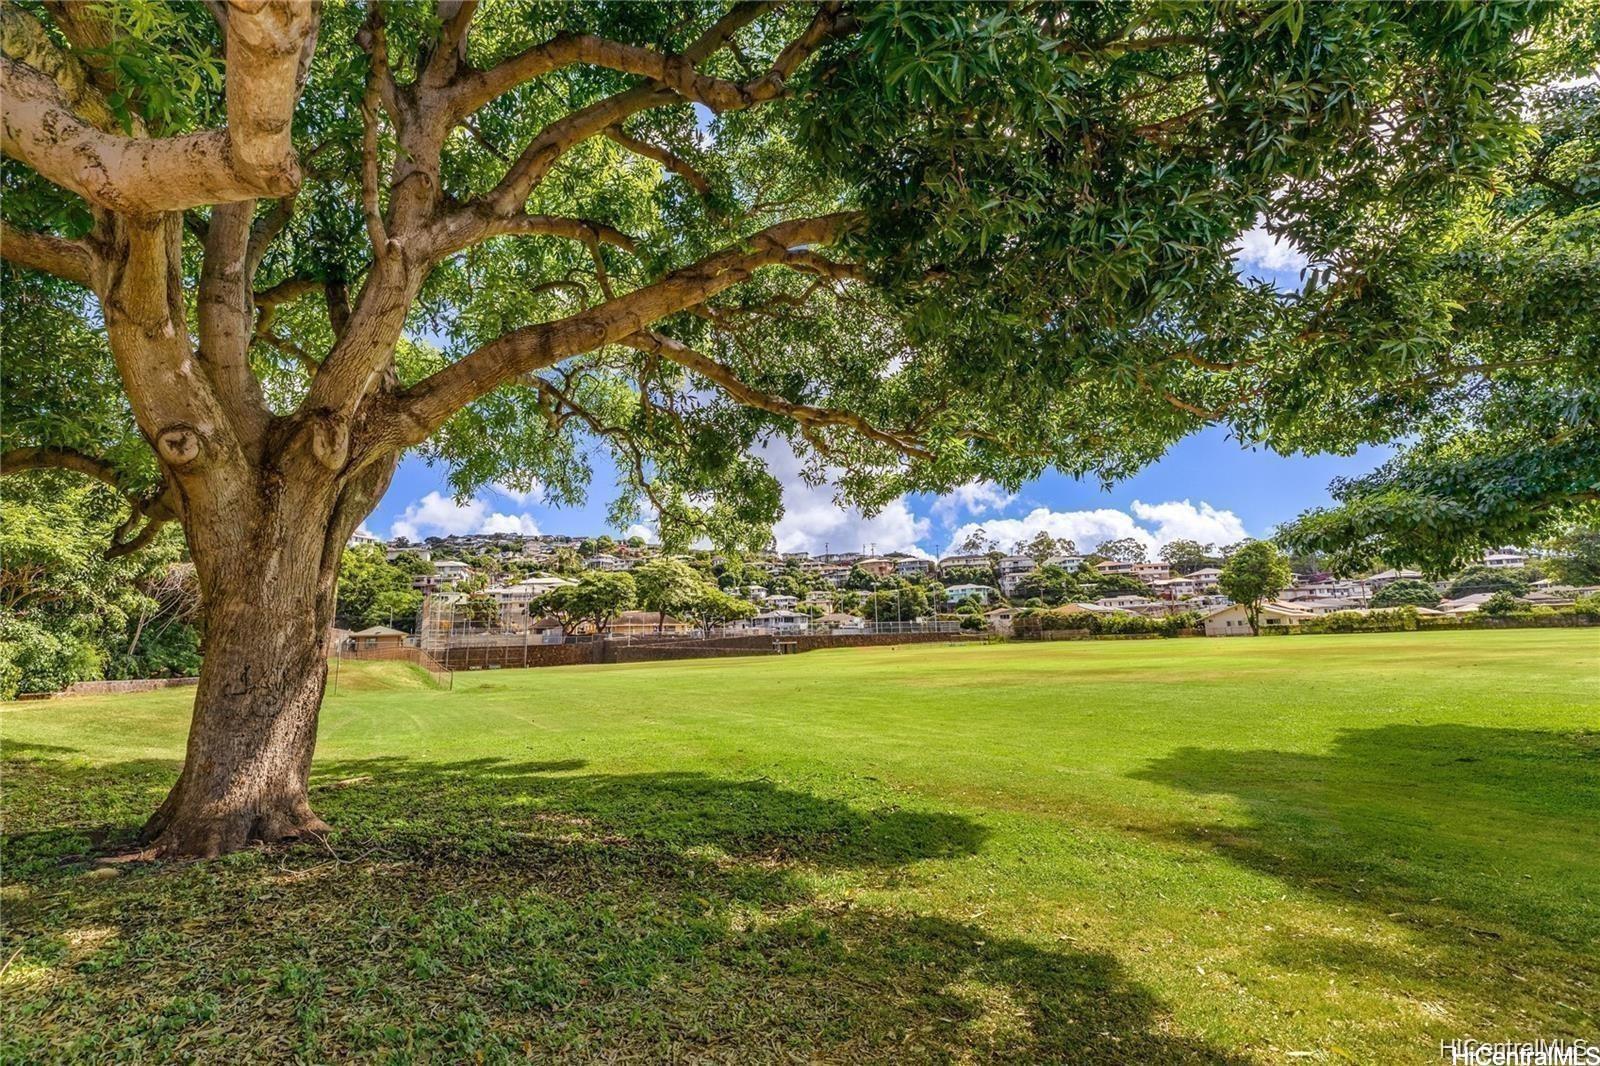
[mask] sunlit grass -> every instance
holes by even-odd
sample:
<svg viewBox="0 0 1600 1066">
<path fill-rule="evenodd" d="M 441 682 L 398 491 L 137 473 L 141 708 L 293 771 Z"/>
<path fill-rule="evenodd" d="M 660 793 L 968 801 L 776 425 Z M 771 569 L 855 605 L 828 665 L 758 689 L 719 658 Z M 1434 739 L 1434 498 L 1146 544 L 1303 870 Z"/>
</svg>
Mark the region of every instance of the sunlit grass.
<svg viewBox="0 0 1600 1066">
<path fill-rule="evenodd" d="M 346 669 L 324 712 L 313 800 L 340 832 L 330 842 L 200 863 L 96 871 L 92 856 L 127 839 L 173 780 L 187 722 L 185 691 L 7 706 L 0 716 L 6 751 L 2 1060 L 200 1057 L 425 1060 L 599 1057 L 705 1059 L 1437 1062 L 1439 1039 L 1593 1036 L 1600 986 L 1600 636 L 1584 629 L 850 650 L 786 657 L 458 674 L 454 691 L 437 691 L 394 667 Z"/>
</svg>

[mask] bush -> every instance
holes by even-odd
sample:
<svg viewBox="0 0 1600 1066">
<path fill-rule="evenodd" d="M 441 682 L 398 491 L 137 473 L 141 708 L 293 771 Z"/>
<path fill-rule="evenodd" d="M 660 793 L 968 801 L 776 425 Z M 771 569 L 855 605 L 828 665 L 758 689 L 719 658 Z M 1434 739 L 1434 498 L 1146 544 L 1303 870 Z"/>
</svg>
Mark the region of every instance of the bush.
<svg viewBox="0 0 1600 1066">
<path fill-rule="evenodd" d="M 0 687 L 7 687 L 1 694 L 9 698 L 19 693 L 50 692 L 57 691 L 76 681 L 97 679 L 102 676 L 102 653 L 91 643 L 75 636 L 55 634 L 35 623 L 13 618 L 0 621 Z"/>
<path fill-rule="evenodd" d="M 1576 598 L 1569 612 L 1580 617 L 1595 619 L 1600 619 L 1600 592 Z"/>
<path fill-rule="evenodd" d="M 1503 590 L 1494 593 L 1478 607 L 1481 614 L 1493 617 L 1500 617 L 1528 612 L 1528 606 L 1520 602 L 1510 591 Z"/>
<path fill-rule="evenodd" d="M 1407 606 L 1436 607 L 1441 598 L 1438 592 L 1430 583 L 1415 579 L 1400 579 L 1385 586 L 1372 597 L 1371 606 L 1375 608 L 1385 608 Z"/>
<path fill-rule="evenodd" d="M 1530 587 L 1529 582 L 1537 579 L 1536 572 L 1530 573 L 1529 568 L 1492 568 L 1485 566 L 1474 566 L 1460 573 L 1451 583 L 1447 590 L 1447 596 L 1452 599 L 1479 593 L 1491 593 L 1504 590 L 1516 594 L 1525 594 Z"/>
<path fill-rule="evenodd" d="M 1156 634 L 1168 637 L 1177 636 L 1183 630 L 1198 627 L 1201 615 L 1192 610 L 1161 618 L 1152 618 L 1131 614 L 1095 614 L 1084 612 L 1045 611 L 1029 618 L 1027 628 L 1031 628 L 1036 621 L 1038 629 L 1059 631 L 1066 630 L 1081 630 L 1097 635 L 1123 635 Z M 1019 631 L 1014 624 L 1014 632 Z"/>
<path fill-rule="evenodd" d="M 1415 606 L 1408 605 L 1388 610 L 1375 610 L 1367 612 L 1353 611 L 1334 612 L 1302 621 L 1299 628 L 1302 633 L 1337 633 L 1411 631 L 1418 629 L 1418 615 Z"/>
</svg>

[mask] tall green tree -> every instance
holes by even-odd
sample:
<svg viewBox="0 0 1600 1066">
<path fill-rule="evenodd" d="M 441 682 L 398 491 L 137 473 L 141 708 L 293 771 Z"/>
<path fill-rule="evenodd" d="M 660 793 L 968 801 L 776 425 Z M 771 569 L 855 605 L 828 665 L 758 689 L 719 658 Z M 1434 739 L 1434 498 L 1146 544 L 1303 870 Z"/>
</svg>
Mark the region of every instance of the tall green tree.
<svg viewBox="0 0 1600 1066">
<path fill-rule="evenodd" d="M 1292 573 L 1287 560 L 1272 542 L 1260 540 L 1245 543 L 1229 555 L 1218 578 L 1218 587 L 1225 596 L 1244 607 L 1253 634 L 1259 635 L 1260 612 L 1263 604 L 1275 598 L 1292 581 Z"/>
<path fill-rule="evenodd" d="M 326 668 L 321 651 L 344 546 L 409 449 L 448 463 L 456 489 L 536 478 L 555 503 L 583 497 L 591 447 L 611 448 L 624 475 L 617 522 L 655 510 L 664 542 L 764 546 L 782 499 L 755 446 L 781 436 L 862 507 L 986 478 L 1011 488 L 1053 466 L 1071 475 L 1125 476 L 1206 421 L 1230 420 L 1245 439 L 1319 446 L 1304 390 L 1346 394 L 1411 374 L 1413 317 L 1383 303 L 1291 301 L 1234 273 L 1231 251 L 1259 217 L 1338 274 L 1338 293 L 1403 291 L 1411 272 L 1392 241 L 1494 174 L 1524 129 L 1522 90 L 1551 8 L 1538 4 L 1026 3 L 1004 5 L 632 3 L 158 4 L 4 6 L 4 255 L 53 308 L 73 346 L 7 346 L 3 469 L 66 467 L 126 489 L 132 518 L 118 540 L 127 549 L 163 521 L 182 524 L 206 604 L 207 649 L 182 776 L 143 832 L 161 853 L 202 856 L 324 829 L 305 792 Z M 93 384 L 94 410 L 69 395 L 79 379 Z"/>
<path fill-rule="evenodd" d="M 1350 303 L 1393 299 L 1397 316 L 1424 324 L 1416 343 L 1390 347 L 1398 372 L 1374 389 L 1312 400 L 1317 422 L 1342 420 L 1350 440 L 1384 440 L 1405 433 L 1415 438 L 1373 473 L 1333 483 L 1334 507 L 1309 511 L 1279 534 L 1294 548 L 1325 552 L 1342 571 L 1356 572 L 1378 561 L 1447 573 L 1489 548 L 1506 544 L 1530 546 L 1575 525 L 1600 523 L 1600 269 L 1600 87 L 1592 83 L 1534 93 L 1529 105 L 1536 133 L 1504 164 L 1490 189 L 1450 205 L 1429 231 L 1413 231 L 1409 267 L 1383 288 L 1348 296 Z M 1589 72 L 1595 68 L 1600 6 L 1586 4 Z"/>
<path fill-rule="evenodd" d="M 637 593 L 638 604 L 642 609 L 658 613 L 657 632 L 661 633 L 667 614 L 687 610 L 695 601 L 707 584 L 698 571 L 680 560 L 669 558 L 660 558 L 640 565 L 631 571 Z"/>
</svg>

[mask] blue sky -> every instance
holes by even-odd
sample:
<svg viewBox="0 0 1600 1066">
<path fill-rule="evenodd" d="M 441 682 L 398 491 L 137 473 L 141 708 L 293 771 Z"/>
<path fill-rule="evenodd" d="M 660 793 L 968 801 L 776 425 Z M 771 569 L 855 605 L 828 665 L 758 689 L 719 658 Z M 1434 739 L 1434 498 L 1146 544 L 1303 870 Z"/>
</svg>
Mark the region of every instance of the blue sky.
<svg viewBox="0 0 1600 1066">
<path fill-rule="evenodd" d="M 1152 548 L 1179 537 L 1221 544 L 1270 533 L 1274 526 L 1328 500 L 1327 487 L 1332 478 L 1368 472 L 1391 454 L 1388 448 L 1366 448 L 1352 456 L 1279 456 L 1262 449 L 1244 449 L 1221 429 L 1206 429 L 1177 444 L 1163 459 L 1105 492 L 1096 484 L 1049 473 L 1012 495 L 989 485 L 973 485 L 945 497 L 907 496 L 871 518 L 835 505 L 830 486 L 808 487 L 799 477 L 799 464 L 786 449 L 768 449 L 764 458 L 785 486 L 785 517 L 774 532 L 781 550 L 902 550 L 941 555 L 979 523 L 1005 545 L 1042 530 L 1073 538 L 1084 550 L 1110 536 L 1134 536 Z M 581 508 L 556 509 L 534 493 L 524 494 L 488 487 L 470 500 L 454 501 L 444 479 L 445 469 L 407 458 L 365 527 L 380 536 L 408 535 L 412 538 L 470 532 L 619 533 L 605 522 L 614 476 L 606 456 L 598 454 L 590 500 Z M 1295 288 L 1305 258 L 1258 228 L 1243 235 L 1236 258 L 1241 272 Z"/>
<path fill-rule="evenodd" d="M 979 523 L 1005 544 L 1042 529 L 1074 538 L 1083 549 L 1109 536 L 1135 535 L 1153 546 L 1181 536 L 1224 544 L 1245 535 L 1260 536 L 1309 507 L 1328 502 L 1327 485 L 1335 477 L 1369 471 L 1390 453 L 1386 448 L 1365 448 L 1353 456 L 1279 456 L 1262 449 L 1244 449 L 1219 429 L 1207 429 L 1179 443 L 1167 456 L 1133 477 L 1102 492 L 1099 485 L 1050 473 L 1012 495 L 982 484 L 945 497 L 910 496 L 871 518 L 835 505 L 829 486 L 809 487 L 799 480 L 797 465 L 789 455 L 769 455 L 769 463 L 785 485 L 786 515 L 775 533 L 783 550 L 917 550 L 939 555 Z M 556 508 L 531 495 L 486 488 L 469 501 L 455 502 L 444 482 L 444 469 L 407 458 L 365 527 L 384 537 L 402 533 L 417 537 L 492 530 L 581 534 L 618 533 L 605 523 L 612 478 L 610 465 L 599 455 L 590 500 L 583 508 Z"/>
</svg>

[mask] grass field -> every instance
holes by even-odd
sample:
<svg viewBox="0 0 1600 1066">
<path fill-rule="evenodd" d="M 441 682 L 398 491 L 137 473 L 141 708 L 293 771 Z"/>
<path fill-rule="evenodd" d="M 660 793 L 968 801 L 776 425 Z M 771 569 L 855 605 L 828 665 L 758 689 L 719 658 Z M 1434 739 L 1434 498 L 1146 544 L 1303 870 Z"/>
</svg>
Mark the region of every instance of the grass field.
<svg viewBox="0 0 1600 1066">
<path fill-rule="evenodd" d="M 5 883 L 0 1057 L 4 1062 L 184 1058 L 427 1061 L 523 1059 L 1189 1062 L 1438 1062 L 1441 1038 L 1600 1037 L 1600 634 L 1579 630 L 859 649 L 783 657 L 463 674 L 444 692 L 404 666 L 346 667 L 325 708 L 312 797 L 339 832 L 327 845 L 255 851 L 212 863 L 95 867 L 88 853 L 126 840 L 174 779 L 186 724 L 187 691 L 6 706 L 3 712 Z"/>
</svg>

